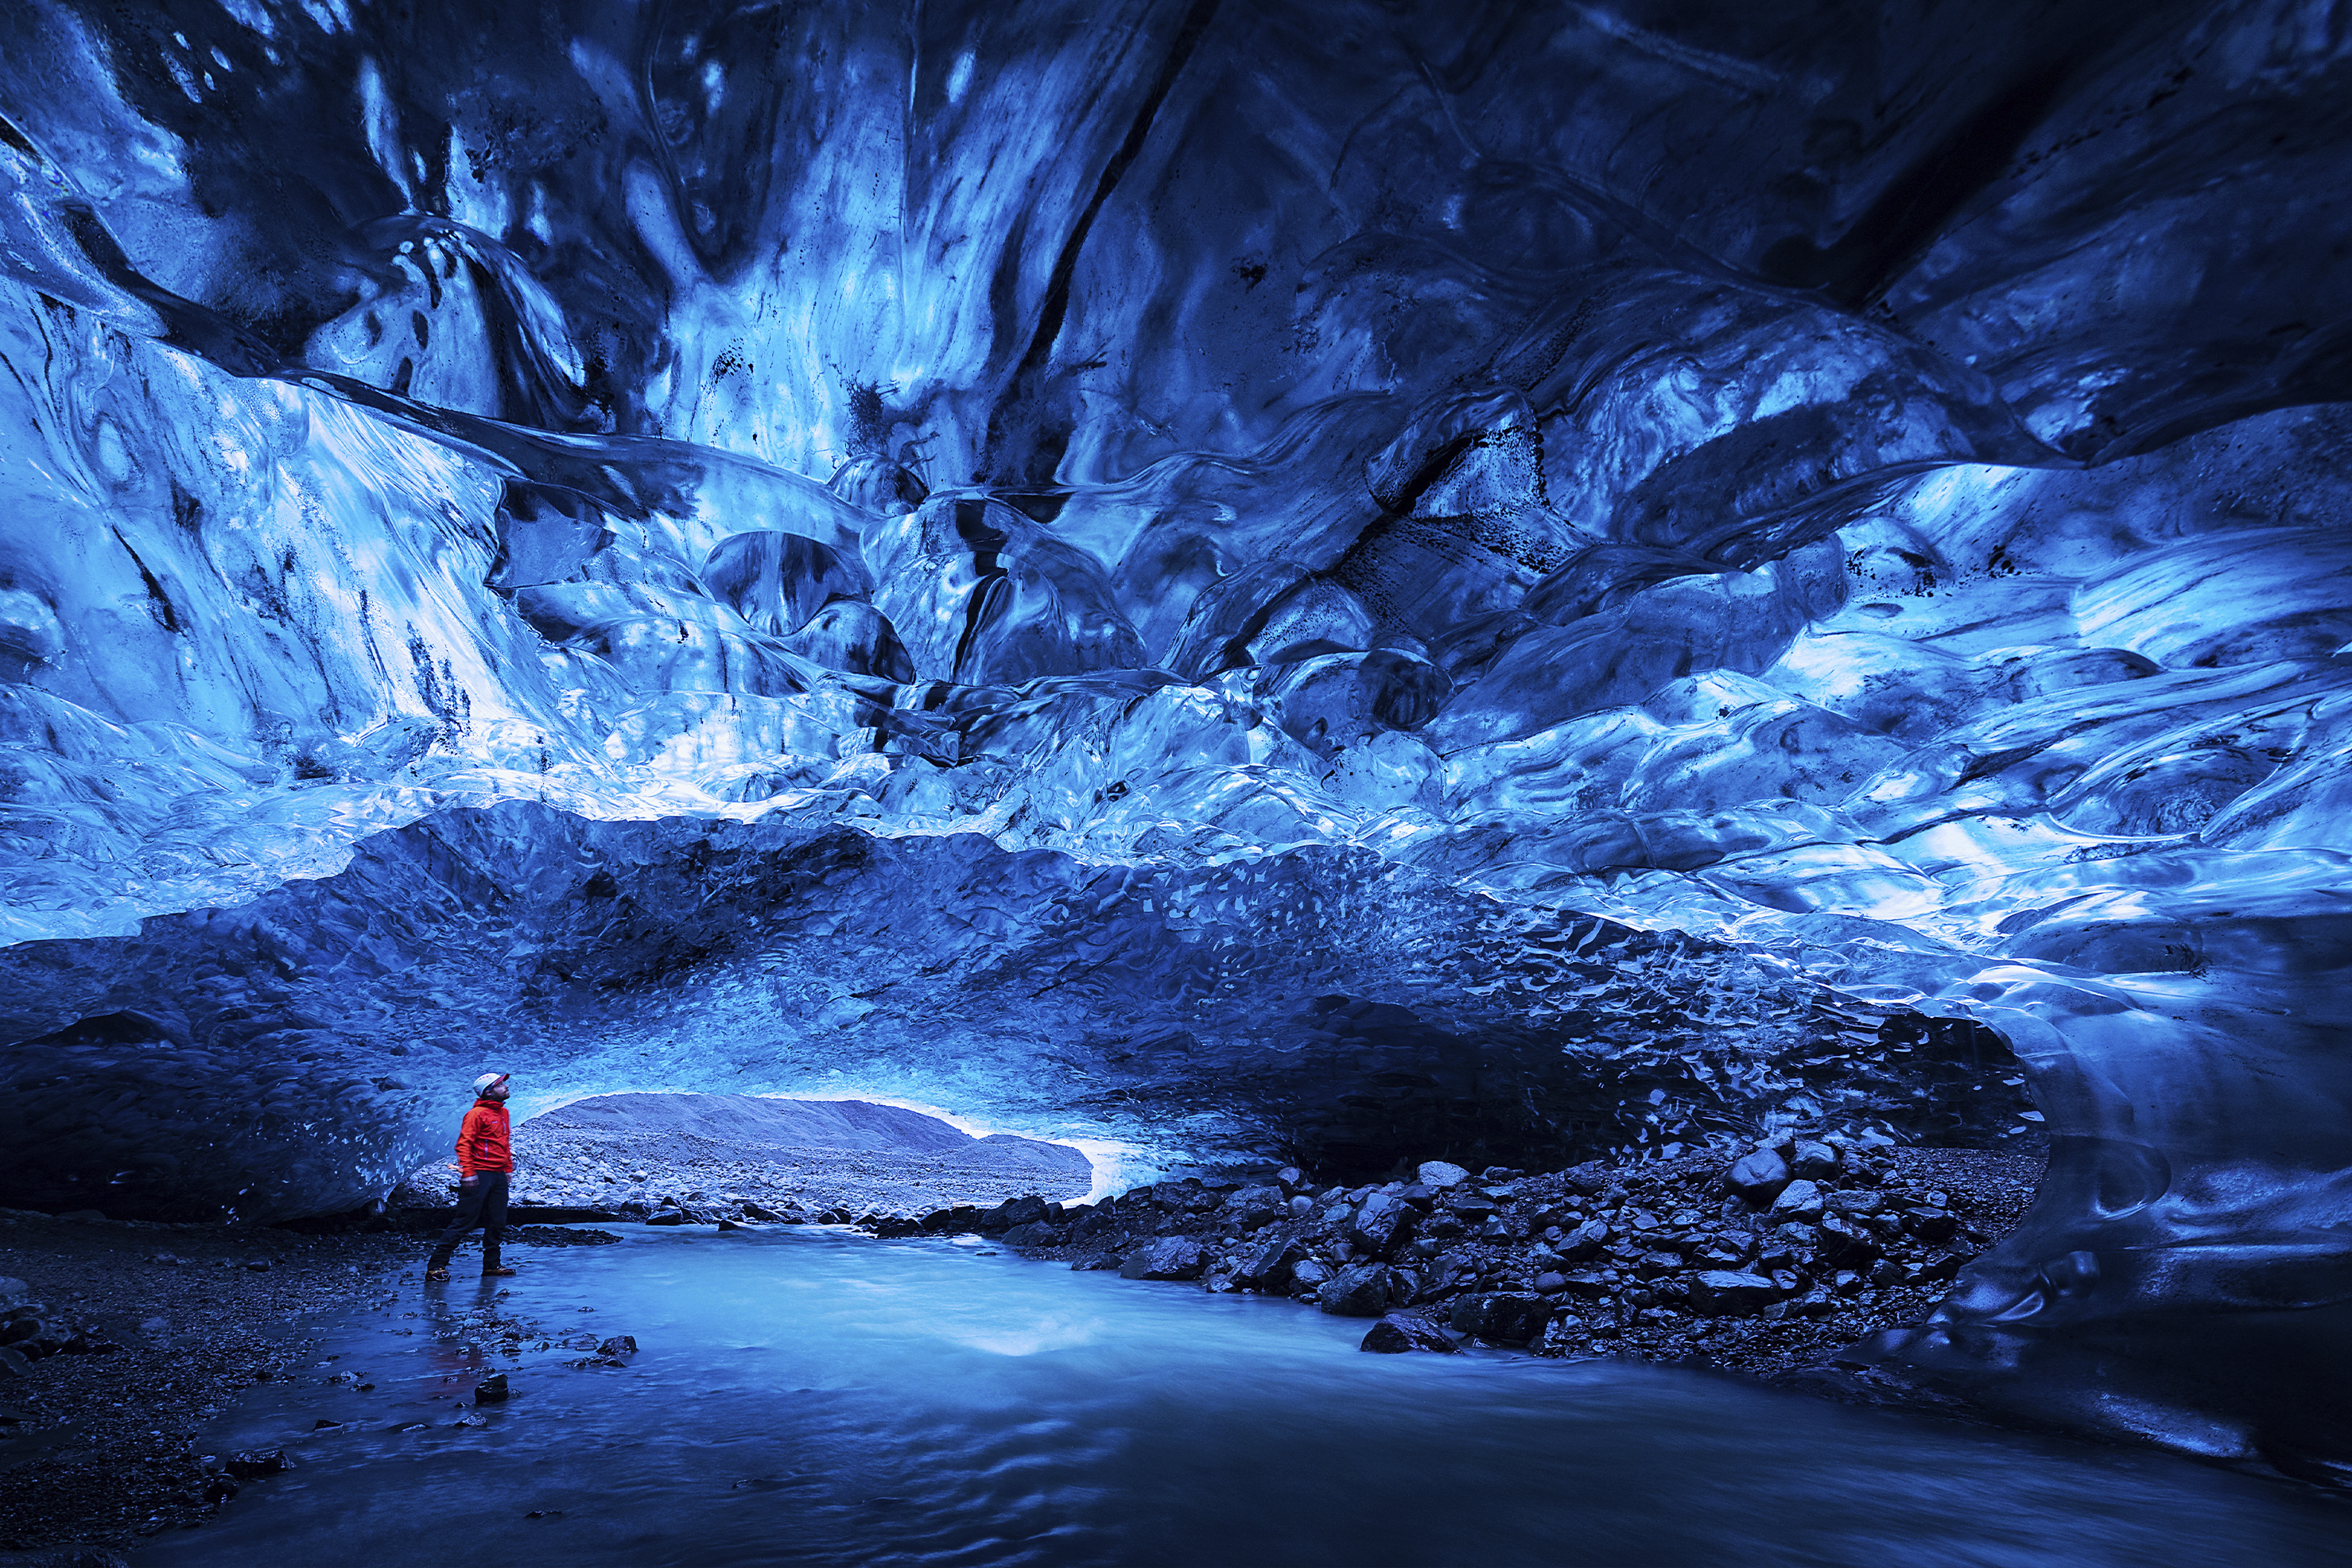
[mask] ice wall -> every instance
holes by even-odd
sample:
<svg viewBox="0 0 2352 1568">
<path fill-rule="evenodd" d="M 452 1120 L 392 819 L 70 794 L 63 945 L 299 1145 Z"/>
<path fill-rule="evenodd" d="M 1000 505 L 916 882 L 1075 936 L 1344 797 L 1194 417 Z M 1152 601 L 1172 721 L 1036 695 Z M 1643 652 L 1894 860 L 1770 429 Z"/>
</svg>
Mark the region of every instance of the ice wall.
<svg viewBox="0 0 2352 1568">
<path fill-rule="evenodd" d="M 2331 10 L 2296 4 L 2059 4 L 2012 27 L 1958 6 L 1122 5 L 509 7 L 29 0 L 0 17 L 0 868 L 13 1081 L 57 1145 L 183 1163 L 188 1182 L 246 1196 L 305 1148 L 287 1204 L 363 1191 L 415 1134 L 390 1050 L 417 1035 L 509 1047 L 553 1084 L 790 1089 L 803 1067 L 1066 1132 L 1077 1124 L 1209 1152 L 1491 1038 L 1548 1095 L 1620 1087 L 1644 1049 L 1696 1138 L 1800 1092 L 1840 1009 L 1912 1004 L 1993 1024 L 2028 1061 L 2058 1152 L 2035 1220 L 1890 1358 L 2062 1416 L 2310 1468 L 2347 1454 L 2341 1361 L 2312 1355 L 2352 1317 L 2352 1071 L 2343 1058 L 2347 353 L 2347 36 Z M 733 974 L 824 971 L 752 1030 L 724 984 L 665 993 L 663 1035 L 626 986 L 533 998 L 544 924 L 616 862 L 705 874 L 692 847 L 794 860 L 797 844 L 861 844 L 891 875 L 729 900 Z M 759 946 L 751 926 L 968 909 L 967 868 L 1003 864 L 1030 890 L 957 917 L 1011 952 L 1076 942 L 1114 973 L 1171 920 L 1241 959 L 1098 995 L 1143 1063 L 1099 1074 L 1082 1005 L 952 990 L 848 1015 L 965 948 Z M 1610 1039 L 1651 963 L 1600 916 L 1716 974 L 1710 1025 Z M 239 1154 L 121 1130 L 196 1086 L 266 1108 Z M 1264 956 L 1223 881 L 1255 878 L 1271 913 L 1352 935 Z M 595 951 L 718 951 L 682 893 Z M 1575 937 L 1521 964 L 1488 945 L 1495 922 Z M 1285 1033 L 1323 999 L 1370 1031 Z M 30 1092 L 103 1060 L 106 1097 Z M 580 878 L 508 879 L 538 856 L 587 856 Z M 1079 889 L 1142 889 L 1139 925 Z M 418 1091 L 462 1079 L 461 1050 L 435 1052 Z"/>
</svg>

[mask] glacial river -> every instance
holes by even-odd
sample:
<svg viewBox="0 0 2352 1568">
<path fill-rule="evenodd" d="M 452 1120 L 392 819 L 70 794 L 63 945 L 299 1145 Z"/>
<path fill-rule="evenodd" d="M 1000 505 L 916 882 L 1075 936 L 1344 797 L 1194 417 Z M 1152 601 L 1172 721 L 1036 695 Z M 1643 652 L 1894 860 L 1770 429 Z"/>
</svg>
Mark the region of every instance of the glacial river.
<svg viewBox="0 0 2352 1568">
<path fill-rule="evenodd" d="M 822 1230 L 732 1234 L 631 1228 L 619 1247 L 515 1250 L 524 1272 L 496 1289 L 473 1279 L 355 1306 L 333 1324 L 304 1382 L 258 1387 L 213 1430 L 221 1450 L 286 1446 L 299 1468 L 247 1486 L 211 1525 L 155 1538 L 139 1560 L 153 1565 L 508 1565 L 1049 1564 L 1131 1568 L 2077 1568 L 2352 1563 L 2352 1510 L 2271 1483 L 2155 1454 L 2076 1446 L 1843 1407 L 1697 1373 L 1609 1363 L 1559 1363 L 1511 1355 L 1372 1356 L 1355 1350 L 1365 1327 L 1279 1302 L 1136 1283 L 938 1240 L 884 1242 Z M 491 1302 L 553 1336 L 634 1334 L 643 1349 L 626 1369 L 573 1367 L 579 1350 L 496 1352 L 466 1315 Z M 506 1370 L 514 1397 L 480 1412 L 458 1405 L 486 1370 Z"/>
</svg>

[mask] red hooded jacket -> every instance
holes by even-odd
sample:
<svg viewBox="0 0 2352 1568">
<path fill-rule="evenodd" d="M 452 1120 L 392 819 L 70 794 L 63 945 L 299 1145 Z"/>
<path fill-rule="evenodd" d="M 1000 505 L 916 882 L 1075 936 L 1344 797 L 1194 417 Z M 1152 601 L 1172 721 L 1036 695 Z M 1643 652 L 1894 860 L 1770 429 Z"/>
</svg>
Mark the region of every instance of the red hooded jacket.
<svg viewBox="0 0 2352 1568">
<path fill-rule="evenodd" d="M 465 1115 L 456 1146 L 461 1174 L 467 1177 L 485 1171 L 511 1172 L 513 1168 L 509 1140 L 509 1118 L 504 1102 L 482 1097 Z"/>
</svg>

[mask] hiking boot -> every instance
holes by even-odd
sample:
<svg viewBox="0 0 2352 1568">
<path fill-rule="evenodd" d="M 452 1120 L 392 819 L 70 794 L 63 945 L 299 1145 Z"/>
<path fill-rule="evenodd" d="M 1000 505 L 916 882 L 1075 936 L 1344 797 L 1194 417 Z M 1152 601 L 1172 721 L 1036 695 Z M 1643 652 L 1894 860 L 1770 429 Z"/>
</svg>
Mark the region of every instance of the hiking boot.
<svg viewBox="0 0 2352 1568">
<path fill-rule="evenodd" d="M 451 1277 L 450 1271 L 446 1267 L 428 1268 L 425 1276 L 427 1281 L 448 1281 Z"/>
<path fill-rule="evenodd" d="M 483 1268 L 482 1275 L 484 1278 L 514 1276 L 517 1272 L 513 1268 L 501 1266 L 490 1266 Z"/>
</svg>

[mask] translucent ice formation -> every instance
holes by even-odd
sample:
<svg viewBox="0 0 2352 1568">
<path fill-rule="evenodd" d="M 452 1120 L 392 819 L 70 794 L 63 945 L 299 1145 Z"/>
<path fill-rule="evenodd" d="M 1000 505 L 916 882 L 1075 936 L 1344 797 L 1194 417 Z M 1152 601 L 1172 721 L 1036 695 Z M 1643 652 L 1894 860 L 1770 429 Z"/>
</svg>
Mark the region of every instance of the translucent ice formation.
<svg viewBox="0 0 2352 1568">
<path fill-rule="evenodd" d="M 2052 1415 L 2315 1472 L 2352 1454 L 2340 1339 L 2352 1311 L 2352 1070 L 2344 1064 L 2347 576 L 2347 58 L 2333 29 L 2289 7 L 2061 5 L 2012 29 L 1960 7 L 1859 18 L 1836 6 L 1131 5 L 558 7 L 30 0 L 0 18 L 0 927 L 18 1138 L 110 1180 L 278 1213 L 364 1197 L 423 1144 L 418 1106 L 500 1050 L 555 1093 L 631 1087 L 865 1090 L 1185 1158 L 1311 1134 L 1338 1158 L 1464 1108 L 1507 1144 L 1512 1093 L 1548 1138 L 1696 1140 L 1790 1114 L 1917 1134 L 1921 1079 L 1824 1064 L 1909 1006 L 1991 1025 L 2027 1063 L 2056 1152 L 2042 1206 L 1890 1360 Z"/>
</svg>

